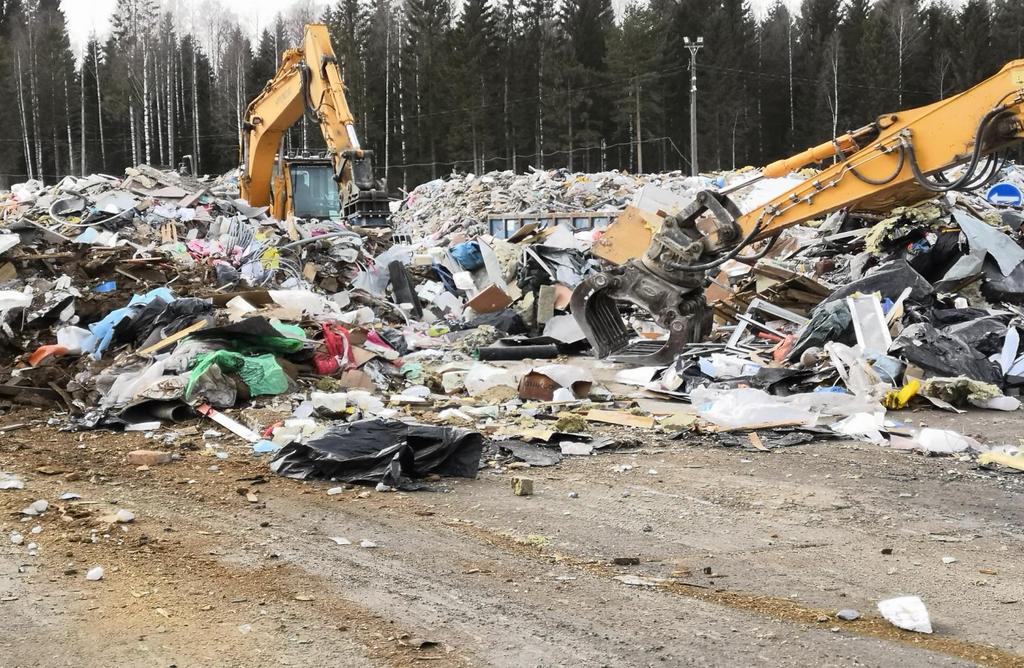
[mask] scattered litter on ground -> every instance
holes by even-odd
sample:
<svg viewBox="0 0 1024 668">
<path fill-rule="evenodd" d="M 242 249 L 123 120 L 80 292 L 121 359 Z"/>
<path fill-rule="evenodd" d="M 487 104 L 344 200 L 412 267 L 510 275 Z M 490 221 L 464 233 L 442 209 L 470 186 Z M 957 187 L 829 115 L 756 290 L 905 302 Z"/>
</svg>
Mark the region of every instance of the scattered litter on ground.
<svg viewBox="0 0 1024 668">
<path fill-rule="evenodd" d="M 918 596 L 906 596 L 879 601 L 877 607 L 882 616 L 893 625 L 906 630 L 929 634 L 933 632 L 931 621 L 927 610 L 923 601 Z"/>
</svg>

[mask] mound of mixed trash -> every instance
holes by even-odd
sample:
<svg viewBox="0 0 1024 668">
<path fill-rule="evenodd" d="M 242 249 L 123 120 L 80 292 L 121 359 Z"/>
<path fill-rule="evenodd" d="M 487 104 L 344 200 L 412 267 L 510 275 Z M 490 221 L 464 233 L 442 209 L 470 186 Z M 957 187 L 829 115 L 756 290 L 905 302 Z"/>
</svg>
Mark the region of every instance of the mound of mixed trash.
<svg viewBox="0 0 1024 668">
<path fill-rule="evenodd" d="M 473 476 L 478 462 L 551 465 L 564 456 L 591 454 L 649 432 L 676 438 L 729 440 L 736 431 L 757 434 L 744 447 L 772 448 L 824 437 L 850 437 L 932 452 L 977 452 L 986 461 L 1021 466 L 1015 447 L 981 443 L 953 432 L 921 429 L 899 420 L 899 410 L 919 402 L 952 411 L 971 407 L 1016 411 L 1024 370 L 1020 341 L 1024 277 L 1020 203 L 989 194 L 948 195 L 877 216 L 842 212 L 789 229 L 756 260 L 727 262 L 709 272 L 704 296 L 715 312 L 710 337 L 687 346 L 669 365 L 641 366 L 598 361 L 570 305 L 573 290 L 589 275 L 640 256 L 661 224 L 702 189 L 729 188 L 744 211 L 800 183 L 799 175 L 743 187 L 756 171 L 706 176 L 502 172 L 430 182 L 414 190 L 395 216 L 395 231 L 352 227 L 342 220 L 276 220 L 239 199 L 234 178 L 198 180 L 139 166 L 120 179 L 104 175 L 65 179 L 53 187 L 29 181 L 0 196 L 0 335 L 8 360 L 0 372 L 0 407 L 29 403 L 49 408 L 65 429 L 140 429 L 158 444 L 174 444 L 183 421 L 207 420 L 232 434 L 203 441 L 218 454 L 240 446 L 271 456 L 274 471 L 296 477 L 325 477 L 397 487 L 433 474 Z M 640 310 L 622 309 L 634 340 L 661 341 L 668 334 Z M 1022 184 L 1021 171 L 1011 165 L 999 177 L 1012 188 Z"/>
</svg>

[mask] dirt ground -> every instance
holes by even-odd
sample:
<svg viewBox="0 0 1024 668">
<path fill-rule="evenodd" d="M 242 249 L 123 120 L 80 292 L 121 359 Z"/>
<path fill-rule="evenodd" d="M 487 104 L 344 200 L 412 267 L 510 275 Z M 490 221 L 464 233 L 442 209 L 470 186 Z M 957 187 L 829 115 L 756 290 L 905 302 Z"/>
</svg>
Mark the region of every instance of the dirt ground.
<svg viewBox="0 0 1024 668">
<path fill-rule="evenodd" d="M 1024 641 L 1017 628 L 1024 612 L 1024 476 L 986 470 L 952 457 L 929 457 L 855 442 L 825 441 L 764 451 L 632 432 L 640 447 L 568 459 L 556 467 L 512 471 L 485 469 L 476 480 L 444 479 L 432 491 L 381 493 L 360 486 L 329 496 L 329 484 L 277 478 L 239 442 L 225 460 L 210 456 L 199 435 L 164 446 L 140 434 L 64 433 L 47 424 L 48 412 L 23 410 L 0 418 L 0 443 L 0 470 L 24 478 L 26 489 L 0 491 L 0 666 L 563 666 L 851 666 L 1024 666 Z M 960 416 L 923 410 L 906 416 L 916 423 L 954 428 L 990 443 L 1017 443 L 1022 419 L 1012 414 L 975 412 Z M 900 595 L 919 595 L 928 606 L 936 632 L 931 636 L 900 631 L 879 618 L 877 600 Z M 124 456 L 137 447 L 163 447 L 182 456 L 172 463 L 138 471 Z M 512 474 L 533 477 L 536 494 L 518 498 L 509 491 Z M 52 504 L 40 517 L 23 518 L 20 510 L 38 498 Z M 112 524 L 108 516 L 120 507 L 136 513 L 134 523 Z M 845 623 L 834 616 L 840 608 L 858 609 L 863 618 Z M 84 579 L 94 565 L 106 569 L 101 581 Z M 7 540 L 13 530 L 25 535 L 21 546 Z M 81 495 L 79 500 L 58 501 L 65 491 Z"/>
</svg>

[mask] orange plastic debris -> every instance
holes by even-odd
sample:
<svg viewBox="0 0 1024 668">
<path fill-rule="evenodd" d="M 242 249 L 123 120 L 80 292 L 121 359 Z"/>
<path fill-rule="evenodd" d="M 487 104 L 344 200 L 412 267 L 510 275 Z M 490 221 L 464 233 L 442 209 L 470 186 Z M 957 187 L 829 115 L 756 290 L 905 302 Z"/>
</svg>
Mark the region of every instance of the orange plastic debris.
<svg viewBox="0 0 1024 668">
<path fill-rule="evenodd" d="M 32 353 L 28 359 L 29 364 L 34 367 L 38 365 L 49 357 L 58 357 L 69 353 L 68 348 L 55 344 L 41 346 Z"/>
</svg>

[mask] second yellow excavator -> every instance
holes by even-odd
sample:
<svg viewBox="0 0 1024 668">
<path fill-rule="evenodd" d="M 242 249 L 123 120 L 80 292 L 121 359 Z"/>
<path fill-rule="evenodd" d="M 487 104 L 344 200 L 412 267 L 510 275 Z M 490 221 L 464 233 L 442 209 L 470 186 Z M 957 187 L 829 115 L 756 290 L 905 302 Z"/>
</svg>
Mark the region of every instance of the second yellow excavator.
<svg viewBox="0 0 1024 668">
<path fill-rule="evenodd" d="M 373 178 L 372 151 L 362 149 L 356 134 L 355 120 L 349 108 L 339 66 L 325 25 L 309 24 L 305 28 L 302 46 L 285 51 L 279 70 L 247 108 L 243 122 L 240 187 L 242 198 L 254 206 L 268 206 L 272 216 L 283 221 L 290 217 L 343 220 L 354 226 L 388 226 L 391 207 L 384 182 Z M 319 127 L 328 149 L 324 155 L 284 155 L 283 134 L 304 115 Z"/>
<path fill-rule="evenodd" d="M 741 213 L 725 191 L 704 190 L 681 212 L 666 219 L 642 257 L 589 277 L 576 287 L 571 299 L 571 311 L 599 357 L 643 364 L 668 364 L 688 343 L 701 341 L 710 331 L 713 319 L 704 297 L 706 273 L 729 260 L 756 261 L 767 249 L 754 256 L 742 256 L 739 251 L 756 241 L 775 238 L 787 228 L 841 209 L 884 213 L 899 205 L 911 205 L 945 192 L 975 189 L 989 182 L 1002 166 L 1001 151 L 1024 138 L 1024 59 L 1009 62 L 994 76 L 959 94 L 923 107 L 883 115 L 867 126 L 764 168 L 761 178 L 783 176 L 810 164 L 833 159 L 833 163 L 779 196 L 747 213 Z M 659 350 L 630 345 L 634 335 L 621 318 L 617 302 L 627 302 L 648 312 L 670 334 Z"/>
</svg>

